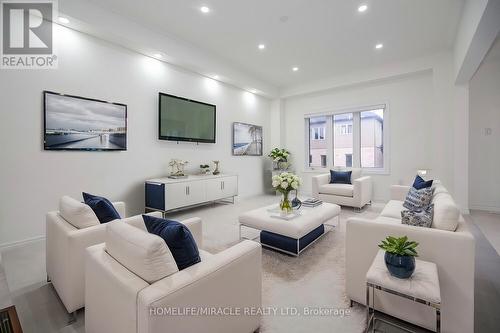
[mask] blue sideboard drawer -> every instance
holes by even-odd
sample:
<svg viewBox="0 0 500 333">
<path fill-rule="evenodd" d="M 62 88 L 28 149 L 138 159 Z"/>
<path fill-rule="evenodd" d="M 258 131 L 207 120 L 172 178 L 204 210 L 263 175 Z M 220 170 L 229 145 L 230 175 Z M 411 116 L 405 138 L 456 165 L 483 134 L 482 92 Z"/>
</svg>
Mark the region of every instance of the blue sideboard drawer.
<svg viewBox="0 0 500 333">
<path fill-rule="evenodd" d="M 159 183 L 149 182 L 145 182 L 145 195 L 146 207 L 161 210 L 165 210 L 165 184 Z"/>
</svg>

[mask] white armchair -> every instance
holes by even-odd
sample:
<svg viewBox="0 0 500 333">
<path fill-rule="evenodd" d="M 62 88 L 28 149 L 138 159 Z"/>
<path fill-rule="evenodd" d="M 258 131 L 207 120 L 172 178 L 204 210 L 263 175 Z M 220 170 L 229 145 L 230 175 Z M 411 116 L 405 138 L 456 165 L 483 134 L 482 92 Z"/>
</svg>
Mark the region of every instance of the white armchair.
<svg viewBox="0 0 500 333">
<path fill-rule="evenodd" d="M 323 201 L 333 203 L 344 206 L 348 206 L 360 209 L 371 202 L 372 198 L 372 182 L 371 177 L 367 176 L 361 177 L 361 169 L 353 167 L 351 177 L 351 184 L 330 184 L 330 173 L 312 177 L 312 196 Z"/>
<path fill-rule="evenodd" d="M 104 242 L 106 228 L 106 224 L 100 224 L 97 218 L 89 206 L 69 197 L 62 197 L 60 203 L 60 210 L 47 213 L 46 218 L 46 263 L 47 281 L 51 282 L 66 309 L 71 315 L 70 321 L 75 320 L 74 312 L 84 306 L 84 256 L 86 247 Z M 112 204 L 119 214 L 124 217 L 126 208 L 124 202 L 116 202 Z M 154 214 L 161 217 L 161 213 Z"/>
<path fill-rule="evenodd" d="M 85 324 L 87 333 L 98 333 L 102 332 L 115 333 L 160 333 L 202 332 L 213 333 L 248 333 L 256 331 L 260 324 L 260 316 L 251 314 L 245 311 L 261 307 L 261 247 L 259 243 L 251 241 L 244 241 L 224 251 L 213 255 L 200 249 L 201 262 L 180 271 L 164 271 L 172 262 L 171 254 L 163 239 L 127 224 L 112 223 L 108 226 L 106 243 L 93 246 L 87 249 L 86 262 L 86 299 Z M 208 314 L 200 311 L 227 309 L 233 311 L 241 311 L 240 315 Z M 196 219 L 186 224 L 193 234 L 197 234 L 201 229 L 201 220 Z"/>
</svg>

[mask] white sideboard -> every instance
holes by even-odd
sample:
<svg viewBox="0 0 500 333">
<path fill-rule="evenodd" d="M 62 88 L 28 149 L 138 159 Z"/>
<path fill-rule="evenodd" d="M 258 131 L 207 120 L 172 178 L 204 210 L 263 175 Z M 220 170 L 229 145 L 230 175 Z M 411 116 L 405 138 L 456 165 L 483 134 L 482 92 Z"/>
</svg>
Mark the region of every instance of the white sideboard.
<svg viewBox="0 0 500 333">
<path fill-rule="evenodd" d="M 234 202 L 234 197 L 238 195 L 238 176 L 234 175 L 221 174 L 219 175 L 191 175 L 186 178 L 177 179 L 165 178 L 149 179 L 145 183 L 146 210 L 156 210 L 165 212 L 185 208 L 190 206 L 232 198 Z"/>
</svg>

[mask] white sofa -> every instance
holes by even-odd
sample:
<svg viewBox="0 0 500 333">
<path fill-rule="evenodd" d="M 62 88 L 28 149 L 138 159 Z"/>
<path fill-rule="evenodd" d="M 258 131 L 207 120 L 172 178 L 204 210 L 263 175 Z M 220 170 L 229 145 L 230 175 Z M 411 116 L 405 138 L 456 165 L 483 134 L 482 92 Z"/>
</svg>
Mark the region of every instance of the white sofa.
<svg viewBox="0 0 500 333">
<path fill-rule="evenodd" d="M 361 174 L 362 170 L 359 168 L 352 168 L 351 180 L 351 184 L 330 184 L 330 173 L 312 177 L 312 193 L 313 197 L 324 201 L 344 206 L 348 206 L 360 209 L 371 202 L 372 198 L 372 182 L 371 177 L 367 176 L 362 177 Z"/>
<path fill-rule="evenodd" d="M 51 282 L 68 312 L 72 315 L 71 320 L 75 320 L 74 312 L 84 306 L 84 267 L 85 249 L 90 246 L 104 242 L 106 224 L 101 224 L 90 207 L 72 198 L 66 196 L 61 198 L 58 211 L 49 212 L 46 216 L 46 264 L 47 280 Z M 126 209 L 124 202 L 114 202 L 113 205 L 119 214 L 124 218 Z M 162 213 L 149 213 L 160 217 Z"/>
<path fill-rule="evenodd" d="M 195 332 L 218 333 L 248 333 L 256 331 L 260 324 L 260 316 L 245 314 L 244 309 L 258 309 L 261 305 L 261 246 L 257 242 L 244 241 L 226 250 L 214 255 L 200 249 L 201 262 L 179 271 L 166 244 L 160 237 L 144 232 L 143 222 L 124 224 L 113 222 L 107 228 L 106 243 L 87 248 L 86 263 L 86 295 L 85 324 L 87 333 L 147 333 L 172 333 Z M 198 311 L 213 311 L 211 310 L 241 311 L 240 315 L 220 314 L 208 315 Z M 193 232 L 196 242 L 201 244 L 201 233 Z M 186 224 L 201 224 L 201 220 L 195 219 Z"/>
<path fill-rule="evenodd" d="M 447 190 L 437 181 L 435 186 L 433 226 L 429 228 L 405 225 L 401 223 L 402 205 L 410 186 L 391 186 L 391 199 L 380 215 L 374 220 L 351 218 L 346 222 L 346 291 L 349 299 L 365 305 L 366 293 L 366 274 L 379 249 L 377 245 L 389 235 L 396 236 L 406 236 L 419 243 L 418 249 L 419 259 L 436 263 L 438 268 L 441 291 L 442 306 L 441 311 L 441 333 L 470 333 L 474 331 L 474 284 L 475 262 L 475 239 L 468 229 L 460 212 Z M 434 311 L 427 307 L 395 296 L 377 292 L 375 304 L 378 310 L 434 331 Z"/>
</svg>

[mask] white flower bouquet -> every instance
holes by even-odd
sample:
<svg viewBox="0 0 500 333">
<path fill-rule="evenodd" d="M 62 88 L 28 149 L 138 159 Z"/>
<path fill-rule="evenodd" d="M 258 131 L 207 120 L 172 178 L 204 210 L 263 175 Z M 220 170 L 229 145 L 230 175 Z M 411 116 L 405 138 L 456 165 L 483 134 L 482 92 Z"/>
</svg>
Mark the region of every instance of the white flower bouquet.
<svg viewBox="0 0 500 333">
<path fill-rule="evenodd" d="M 272 185 L 275 190 L 283 194 L 283 197 L 280 206 L 281 210 L 286 213 L 290 213 L 292 211 L 292 207 L 288 197 L 290 192 L 298 189 L 301 183 L 301 179 L 296 175 L 292 173 L 285 172 L 281 173 L 272 177 Z"/>
</svg>

